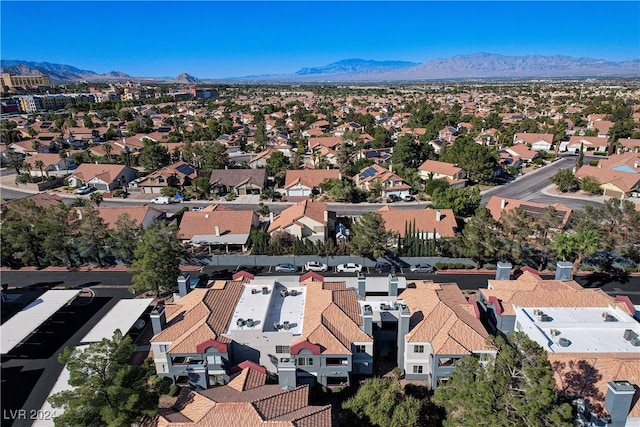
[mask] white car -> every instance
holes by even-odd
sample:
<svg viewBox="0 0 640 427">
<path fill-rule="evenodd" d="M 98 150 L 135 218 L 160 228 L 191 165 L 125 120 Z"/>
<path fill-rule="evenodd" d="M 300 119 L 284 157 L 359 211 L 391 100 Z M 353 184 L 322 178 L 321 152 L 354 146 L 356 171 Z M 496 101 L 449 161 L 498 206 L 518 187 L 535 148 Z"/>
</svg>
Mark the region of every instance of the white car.
<svg viewBox="0 0 640 427">
<path fill-rule="evenodd" d="M 362 265 L 354 263 L 344 263 L 346 264 L 341 264 L 336 267 L 336 272 L 347 272 L 360 273 L 362 270 Z"/>
<path fill-rule="evenodd" d="M 324 272 L 328 271 L 328 265 L 320 262 L 307 262 L 304 266 L 304 271 Z"/>
<path fill-rule="evenodd" d="M 91 186 L 86 185 L 79 188 L 74 192 L 77 194 L 84 195 L 90 193 L 95 190 L 95 188 Z"/>
</svg>

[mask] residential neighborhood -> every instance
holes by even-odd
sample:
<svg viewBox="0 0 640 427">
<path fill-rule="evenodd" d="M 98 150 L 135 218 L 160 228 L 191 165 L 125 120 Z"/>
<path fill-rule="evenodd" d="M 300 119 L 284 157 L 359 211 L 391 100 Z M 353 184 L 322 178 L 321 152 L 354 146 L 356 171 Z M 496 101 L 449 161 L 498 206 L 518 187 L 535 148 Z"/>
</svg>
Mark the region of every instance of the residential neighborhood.
<svg viewBox="0 0 640 427">
<path fill-rule="evenodd" d="M 455 425 L 457 394 L 470 377 L 499 397 L 498 369 L 511 362 L 547 380 L 526 385 L 528 393 L 549 393 L 544 416 L 558 415 L 558 425 L 631 426 L 640 424 L 640 298 L 628 287 L 640 285 L 640 94 L 636 80 L 403 84 L 398 86 L 159 84 L 134 80 L 64 87 L 42 80 L 52 93 L 15 85 L 3 89 L 1 196 L 2 274 L 42 274 L 43 279 L 28 286 L 2 279 L 3 329 L 3 375 L 28 358 L 33 344 L 60 311 L 98 304 L 102 299 L 144 300 L 139 309 L 114 314 L 101 345 L 121 346 L 144 378 L 137 393 L 151 393 L 149 407 L 133 421 L 145 426 L 222 425 L 350 425 L 379 425 L 358 416 L 359 395 L 372 387 L 391 387 L 410 413 Z M 58 370 L 45 376 L 45 390 L 25 394 L 23 400 L 65 417 L 75 414 L 74 404 L 61 399 L 60 390 L 85 391 L 75 382 L 78 363 L 105 348 L 77 342 L 55 362 Z M 43 277 L 55 271 L 77 274 L 124 274 L 115 285 L 93 278 L 77 285 Z M 23 300 L 29 289 L 44 304 L 18 334 L 13 322 L 33 306 Z M 87 313 L 87 325 L 108 314 L 101 306 Z"/>
</svg>

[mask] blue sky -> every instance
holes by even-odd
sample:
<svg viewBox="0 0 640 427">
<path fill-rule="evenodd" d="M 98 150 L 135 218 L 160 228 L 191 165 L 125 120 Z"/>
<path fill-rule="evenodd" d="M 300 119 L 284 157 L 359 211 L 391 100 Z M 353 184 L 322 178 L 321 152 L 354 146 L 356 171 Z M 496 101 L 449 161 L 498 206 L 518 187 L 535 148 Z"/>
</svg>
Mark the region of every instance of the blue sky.
<svg viewBox="0 0 640 427">
<path fill-rule="evenodd" d="M 401 2 L 365 1 L 348 2 L 246 1 L 224 2 L 120 1 L 112 2 L 100 1 L 42 2 L 1 0 L 1 58 L 60 63 L 98 72 L 121 71 L 134 76 L 176 76 L 184 71 L 199 78 L 216 78 L 252 75 L 293 73 L 303 67 L 321 66 L 347 58 L 424 62 L 431 59 L 482 52 L 510 55 L 563 55 L 620 61 L 640 58 L 640 1 L 608 2 L 520 2 L 498 1 Z"/>
</svg>

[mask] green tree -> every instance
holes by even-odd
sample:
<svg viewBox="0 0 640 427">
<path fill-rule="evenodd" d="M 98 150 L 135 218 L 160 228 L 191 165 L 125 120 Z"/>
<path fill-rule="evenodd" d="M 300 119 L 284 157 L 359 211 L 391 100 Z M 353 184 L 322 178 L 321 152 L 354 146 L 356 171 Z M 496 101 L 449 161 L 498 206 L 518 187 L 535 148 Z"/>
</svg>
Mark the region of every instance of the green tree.
<svg viewBox="0 0 640 427">
<path fill-rule="evenodd" d="M 100 267 L 104 267 L 104 262 L 105 250 L 108 234 L 107 226 L 102 218 L 94 207 L 87 205 L 79 210 L 81 213 L 81 219 L 78 231 L 77 244 L 81 255 L 86 256 L 96 261 Z"/>
<path fill-rule="evenodd" d="M 104 339 L 98 343 L 93 343 L 84 349 L 72 349 L 68 347 L 58 357 L 60 363 L 66 364 L 69 374 L 69 383 L 73 388 L 52 395 L 49 400 L 53 407 L 64 410 L 54 420 L 55 426 L 96 426 L 100 425 L 117 426 L 127 426 L 155 416 L 158 406 L 160 381 L 155 374 L 153 365 L 147 361 L 141 366 L 133 366 L 130 362 L 135 349 L 130 337 L 125 337 L 117 329 L 111 339 Z"/>
<path fill-rule="evenodd" d="M 576 173 L 583 165 L 584 163 L 584 150 L 583 143 L 581 143 L 580 150 L 576 159 L 575 168 Z"/>
<path fill-rule="evenodd" d="M 516 206 L 516 208 L 503 212 L 500 218 L 500 237 L 503 244 L 502 255 L 517 264 L 523 263 L 523 255 L 534 225 L 534 221 L 533 217 L 521 208 Z"/>
<path fill-rule="evenodd" d="M 498 232 L 498 225 L 487 208 L 481 207 L 476 210 L 475 215 L 467 222 L 462 233 L 461 248 L 463 255 L 472 259 L 476 262 L 476 268 L 479 269 L 483 261 L 491 261 L 495 259 L 500 245 L 497 238 Z"/>
<path fill-rule="evenodd" d="M 144 146 L 140 152 L 139 157 L 138 155 L 139 164 L 149 171 L 154 171 L 170 164 L 171 158 L 166 146 L 161 145 L 159 142 L 153 141 L 147 138 L 143 138 L 143 142 Z"/>
<path fill-rule="evenodd" d="M 203 163 L 197 166 L 207 170 L 216 169 L 223 169 L 230 164 L 228 153 L 226 151 L 226 146 L 218 141 L 207 141 L 202 145 L 198 145 L 193 149 L 197 158 L 201 158 Z"/>
<path fill-rule="evenodd" d="M 109 239 L 109 243 L 113 253 L 122 260 L 129 262 L 133 259 L 136 247 L 141 238 L 142 231 L 136 222 L 132 219 L 128 213 L 123 213 L 117 217 L 113 231 L 110 232 Z"/>
<path fill-rule="evenodd" d="M 580 232 L 571 234 L 567 233 L 563 233 L 557 236 L 553 246 L 556 251 L 558 257 L 564 260 L 573 259 L 573 264 L 572 275 L 577 273 L 584 258 L 596 252 L 599 247 L 599 238 L 595 230 L 586 230 Z"/>
<path fill-rule="evenodd" d="M 551 182 L 556 185 L 559 191 L 564 192 L 570 192 L 577 191 L 579 187 L 579 180 L 574 176 L 573 172 L 569 169 L 559 169 L 550 179 Z"/>
<path fill-rule="evenodd" d="M 98 192 L 95 192 L 90 195 L 90 201 L 97 207 L 99 207 L 101 203 L 102 203 L 104 199 L 102 194 Z"/>
<path fill-rule="evenodd" d="M 490 182 L 497 163 L 497 155 L 495 151 L 488 147 L 478 144 L 469 137 L 458 137 L 452 145 L 443 147 L 440 157 L 440 161 L 456 164 L 461 168 L 468 172 L 470 179 L 477 182 Z"/>
<path fill-rule="evenodd" d="M 41 210 L 31 199 L 19 199 L 12 202 L 3 215 L 0 230 L 1 239 L 3 243 L 3 259 L 11 263 L 18 261 L 25 265 L 29 266 L 34 265 L 39 268 L 43 267 L 46 262 L 46 255 L 43 243 L 45 239 L 47 231 L 42 222 L 43 218 Z"/>
<path fill-rule="evenodd" d="M 320 186 L 326 197 L 338 202 L 350 202 L 357 198 L 355 188 L 352 181 L 343 180 L 334 178 L 323 181 Z"/>
<path fill-rule="evenodd" d="M 377 258 L 384 256 L 391 248 L 393 244 L 393 232 L 385 230 L 384 221 L 380 214 L 375 212 L 367 212 L 351 225 L 351 238 L 349 246 L 352 253 L 362 256 Z"/>
<path fill-rule="evenodd" d="M 524 426 L 536 427 L 557 426 L 572 426 L 572 410 L 569 404 L 558 404 L 554 390 L 555 386 L 552 370 L 545 351 L 521 332 L 516 332 L 505 338 L 499 337 L 492 340 L 498 352 L 494 360 L 486 365 L 473 356 L 464 358 L 459 361 L 448 382 L 435 390 L 433 402 L 446 408 L 447 418 L 443 423 L 444 427 L 489 425 L 499 427 Z"/>
<path fill-rule="evenodd" d="M 140 292 L 150 290 L 157 296 L 164 292 L 173 288 L 180 273 L 179 266 L 184 254 L 184 249 L 177 237 L 177 226 L 168 226 L 158 221 L 145 231 L 134 252 L 134 261 L 130 269 L 133 274 L 130 290 Z"/>
<path fill-rule="evenodd" d="M 266 162 L 266 171 L 268 176 L 273 176 L 279 184 L 283 184 L 285 175 L 290 166 L 290 162 L 288 158 L 282 152 L 278 150 L 273 152 L 269 157 Z"/>
<path fill-rule="evenodd" d="M 448 188 L 435 190 L 432 195 L 433 207 L 437 209 L 452 209 L 457 217 L 467 217 L 473 215 L 478 207 L 480 206 L 481 197 L 479 189 L 476 187 L 470 187 L 458 188 L 446 187 Z"/>
<path fill-rule="evenodd" d="M 45 165 L 44 166 L 44 162 L 41 160 L 36 160 L 34 163 L 35 167 L 39 169 L 40 171 L 41 177 L 44 178 L 45 176 L 45 174 L 43 170 Z M 47 179 L 48 177 L 48 172 L 46 175 Z"/>
<path fill-rule="evenodd" d="M 364 381 L 355 395 L 343 403 L 342 408 L 348 411 L 349 425 L 364 426 L 396 427 L 405 426 L 409 427 L 419 425 L 420 413 L 423 402 L 415 397 L 404 394 L 396 380 L 389 378 L 372 378 Z"/>
<path fill-rule="evenodd" d="M 345 142 L 343 142 L 340 148 L 337 152 L 336 156 L 336 160 L 337 164 L 342 176 L 347 177 L 353 177 L 352 168 L 354 163 L 352 159 L 353 151 L 352 147 Z"/>
<path fill-rule="evenodd" d="M 417 168 L 422 163 L 420 160 L 420 148 L 411 135 L 406 134 L 400 136 L 396 144 L 393 149 L 392 160 L 394 167 L 402 166 L 406 167 Z"/>
<path fill-rule="evenodd" d="M 580 181 L 580 189 L 585 192 L 592 194 L 601 194 L 602 190 L 600 186 L 600 182 L 595 177 L 591 176 L 584 176 Z"/>
</svg>

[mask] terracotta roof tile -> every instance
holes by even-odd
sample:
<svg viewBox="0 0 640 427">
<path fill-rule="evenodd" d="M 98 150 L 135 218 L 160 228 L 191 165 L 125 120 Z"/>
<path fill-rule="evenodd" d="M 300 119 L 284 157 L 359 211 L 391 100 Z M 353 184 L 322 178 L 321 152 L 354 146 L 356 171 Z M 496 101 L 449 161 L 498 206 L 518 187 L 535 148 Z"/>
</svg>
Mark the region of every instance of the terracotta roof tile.
<svg viewBox="0 0 640 427">
<path fill-rule="evenodd" d="M 116 229 L 116 223 L 120 216 L 126 214 L 139 227 L 141 228 L 146 218 L 158 218 L 166 213 L 152 206 L 104 206 L 102 207 L 97 207 L 96 209 L 99 215 L 110 230 Z"/>
<path fill-rule="evenodd" d="M 266 373 L 260 372 L 254 369 L 249 368 L 245 368 L 234 378 L 226 385 L 238 391 L 244 391 L 249 390 L 265 385 L 266 381 Z"/>
<path fill-rule="evenodd" d="M 305 170 L 287 170 L 284 189 L 286 189 L 298 183 L 299 183 L 309 188 L 319 187 L 323 181 L 331 179 L 340 179 L 340 171 L 336 169 L 309 169 Z"/>
<path fill-rule="evenodd" d="M 192 238 L 197 235 L 214 235 L 216 225 L 219 229 L 220 235 L 229 234 L 244 234 L 249 235 L 257 218 L 257 212 L 245 210 L 241 211 L 223 210 L 217 209 L 213 211 L 189 211 L 184 213 L 179 229 L 178 236 L 180 239 L 187 240 Z"/>
<path fill-rule="evenodd" d="M 307 217 L 326 226 L 325 213 L 327 210 L 327 204 L 316 200 L 305 200 L 283 210 L 274 220 L 269 226 L 268 231 L 272 232 L 276 230 L 286 228 L 300 219 L 304 217 Z"/>
<path fill-rule="evenodd" d="M 264 398 L 260 400 L 253 402 L 253 405 L 264 420 L 271 420 L 307 406 L 309 388 L 307 387 L 301 386 L 287 392 L 278 394 Z"/>
<path fill-rule="evenodd" d="M 432 172 L 443 175 L 450 176 L 454 176 L 460 173 L 462 169 L 452 164 L 444 162 L 432 160 L 427 160 L 417 169 L 428 172 Z"/>
<path fill-rule="evenodd" d="M 567 224 L 573 210 L 562 204 L 558 203 L 551 205 L 534 202 L 502 197 L 492 196 L 486 206 L 490 211 L 494 219 L 498 222 L 503 212 L 507 212 L 518 207 L 535 217 L 539 215 L 539 211 L 549 206 L 554 207 L 559 215 L 562 219 L 562 225 Z M 504 208 L 502 207 L 504 203 Z"/>
<path fill-rule="evenodd" d="M 428 209 L 408 210 L 392 208 L 388 205 L 375 211 L 381 215 L 384 222 L 385 229 L 389 231 L 391 230 L 403 237 L 405 233 L 405 229 L 407 223 L 413 224 L 415 220 L 416 229 L 424 233 L 432 233 L 434 229 L 442 237 L 454 237 L 457 224 L 452 209 Z M 440 221 L 437 220 L 438 211 L 440 214 Z"/>
<path fill-rule="evenodd" d="M 600 289 L 584 288 L 574 281 L 546 280 L 527 271 L 514 280 L 488 280 L 489 289 L 479 289 L 486 300 L 492 296 L 497 298 L 501 303 L 504 315 L 516 315 L 513 306 L 526 307 L 606 307 L 610 305 L 618 307 L 628 314 L 633 315 L 625 303 L 617 301 Z"/>
</svg>

